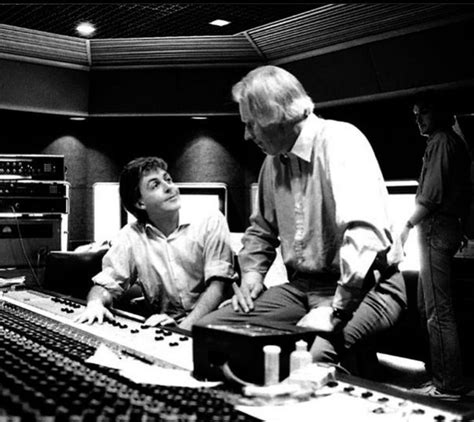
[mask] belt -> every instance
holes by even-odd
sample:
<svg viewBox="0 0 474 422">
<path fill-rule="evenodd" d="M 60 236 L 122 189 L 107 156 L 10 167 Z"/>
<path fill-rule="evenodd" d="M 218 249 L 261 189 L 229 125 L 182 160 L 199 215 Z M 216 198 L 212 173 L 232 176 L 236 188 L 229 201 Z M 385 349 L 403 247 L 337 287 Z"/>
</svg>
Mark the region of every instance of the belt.
<svg viewBox="0 0 474 422">
<path fill-rule="evenodd" d="M 293 285 L 303 291 L 319 290 L 323 287 L 331 287 L 335 285 L 340 278 L 340 274 L 336 273 L 322 272 L 303 272 L 298 270 L 294 270 L 292 267 L 287 266 L 288 279 L 290 284 Z"/>
</svg>

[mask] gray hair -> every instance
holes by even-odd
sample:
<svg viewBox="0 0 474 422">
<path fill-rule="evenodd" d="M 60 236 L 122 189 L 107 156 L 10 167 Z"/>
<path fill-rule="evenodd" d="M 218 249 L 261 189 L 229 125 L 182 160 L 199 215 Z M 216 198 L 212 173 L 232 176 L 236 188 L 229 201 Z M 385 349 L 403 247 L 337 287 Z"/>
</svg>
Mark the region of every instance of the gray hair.
<svg viewBox="0 0 474 422">
<path fill-rule="evenodd" d="M 296 77 L 289 72 L 279 67 L 269 65 L 259 67 L 251 71 L 236 84 L 232 87 L 232 93 L 234 101 L 246 105 L 254 118 L 263 126 L 267 126 L 271 124 L 298 121 L 309 115 L 314 110 L 314 103 Z"/>
</svg>

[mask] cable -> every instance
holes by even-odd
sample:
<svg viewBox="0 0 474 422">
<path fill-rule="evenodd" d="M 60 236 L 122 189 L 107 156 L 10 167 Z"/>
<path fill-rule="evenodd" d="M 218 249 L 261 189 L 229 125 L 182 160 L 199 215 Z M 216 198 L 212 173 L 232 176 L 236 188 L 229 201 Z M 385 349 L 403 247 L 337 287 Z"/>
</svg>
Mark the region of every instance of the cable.
<svg viewBox="0 0 474 422">
<path fill-rule="evenodd" d="M 22 249 L 23 254 L 28 264 L 30 271 L 33 276 L 34 281 L 35 281 L 39 288 L 43 288 L 36 273 L 33 267 L 26 251 L 21 233 L 20 226 L 17 215 L 17 211 L 16 211 L 14 206 L 12 204 L 11 208 L 16 225 L 17 228 L 19 241 Z"/>
<path fill-rule="evenodd" d="M 339 363 L 328 363 L 324 365 L 331 366 L 344 373 L 348 375 L 351 375 L 351 372 L 345 368 Z"/>
<path fill-rule="evenodd" d="M 241 386 L 256 386 L 256 384 L 250 383 L 243 380 L 235 375 L 231 369 L 228 364 L 228 362 L 226 362 L 220 366 L 221 371 L 223 375 L 226 380 L 237 384 Z"/>
</svg>

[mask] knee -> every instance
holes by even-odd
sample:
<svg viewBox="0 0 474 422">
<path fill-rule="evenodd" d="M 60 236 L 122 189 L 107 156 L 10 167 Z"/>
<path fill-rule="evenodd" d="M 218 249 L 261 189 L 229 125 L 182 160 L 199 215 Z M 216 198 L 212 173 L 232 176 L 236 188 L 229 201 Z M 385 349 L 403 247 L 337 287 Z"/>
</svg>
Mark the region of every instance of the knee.
<svg viewBox="0 0 474 422">
<path fill-rule="evenodd" d="M 317 336 L 311 347 L 310 351 L 312 356 L 313 362 L 324 363 L 338 363 L 338 355 L 335 349 L 333 342 L 320 336 Z"/>
<path fill-rule="evenodd" d="M 235 312 L 230 304 L 223 307 L 213 311 L 200 318 L 197 323 L 201 325 L 216 324 L 226 324 L 235 322 L 239 322 L 238 318 L 240 317 L 240 314 Z"/>
<path fill-rule="evenodd" d="M 222 313 L 222 309 L 215 310 L 205 315 L 198 320 L 197 323 L 201 325 L 215 324 L 218 323 L 221 317 L 220 316 Z"/>
<path fill-rule="evenodd" d="M 206 315 L 205 315 L 199 319 L 197 321 L 198 324 L 203 325 L 207 325 L 211 323 L 212 323 L 214 317 L 212 314 L 215 312 L 212 312 Z"/>
</svg>

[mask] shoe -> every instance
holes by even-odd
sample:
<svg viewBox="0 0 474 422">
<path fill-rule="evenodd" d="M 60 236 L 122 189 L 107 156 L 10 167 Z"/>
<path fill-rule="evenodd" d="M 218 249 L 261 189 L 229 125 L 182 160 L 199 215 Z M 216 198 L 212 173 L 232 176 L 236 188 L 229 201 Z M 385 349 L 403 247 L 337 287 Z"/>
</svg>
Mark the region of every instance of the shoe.
<svg viewBox="0 0 474 422">
<path fill-rule="evenodd" d="M 421 390 L 426 389 L 431 386 L 434 386 L 432 381 L 430 380 L 429 380 L 422 383 L 421 383 L 416 387 L 412 387 L 411 390 Z"/>
<path fill-rule="evenodd" d="M 461 398 L 461 394 L 441 392 L 437 387 L 432 384 L 432 382 L 428 382 L 417 388 L 413 388 L 408 391 L 411 393 L 421 395 L 428 397 L 434 398 L 447 401 L 459 401 Z"/>
</svg>

